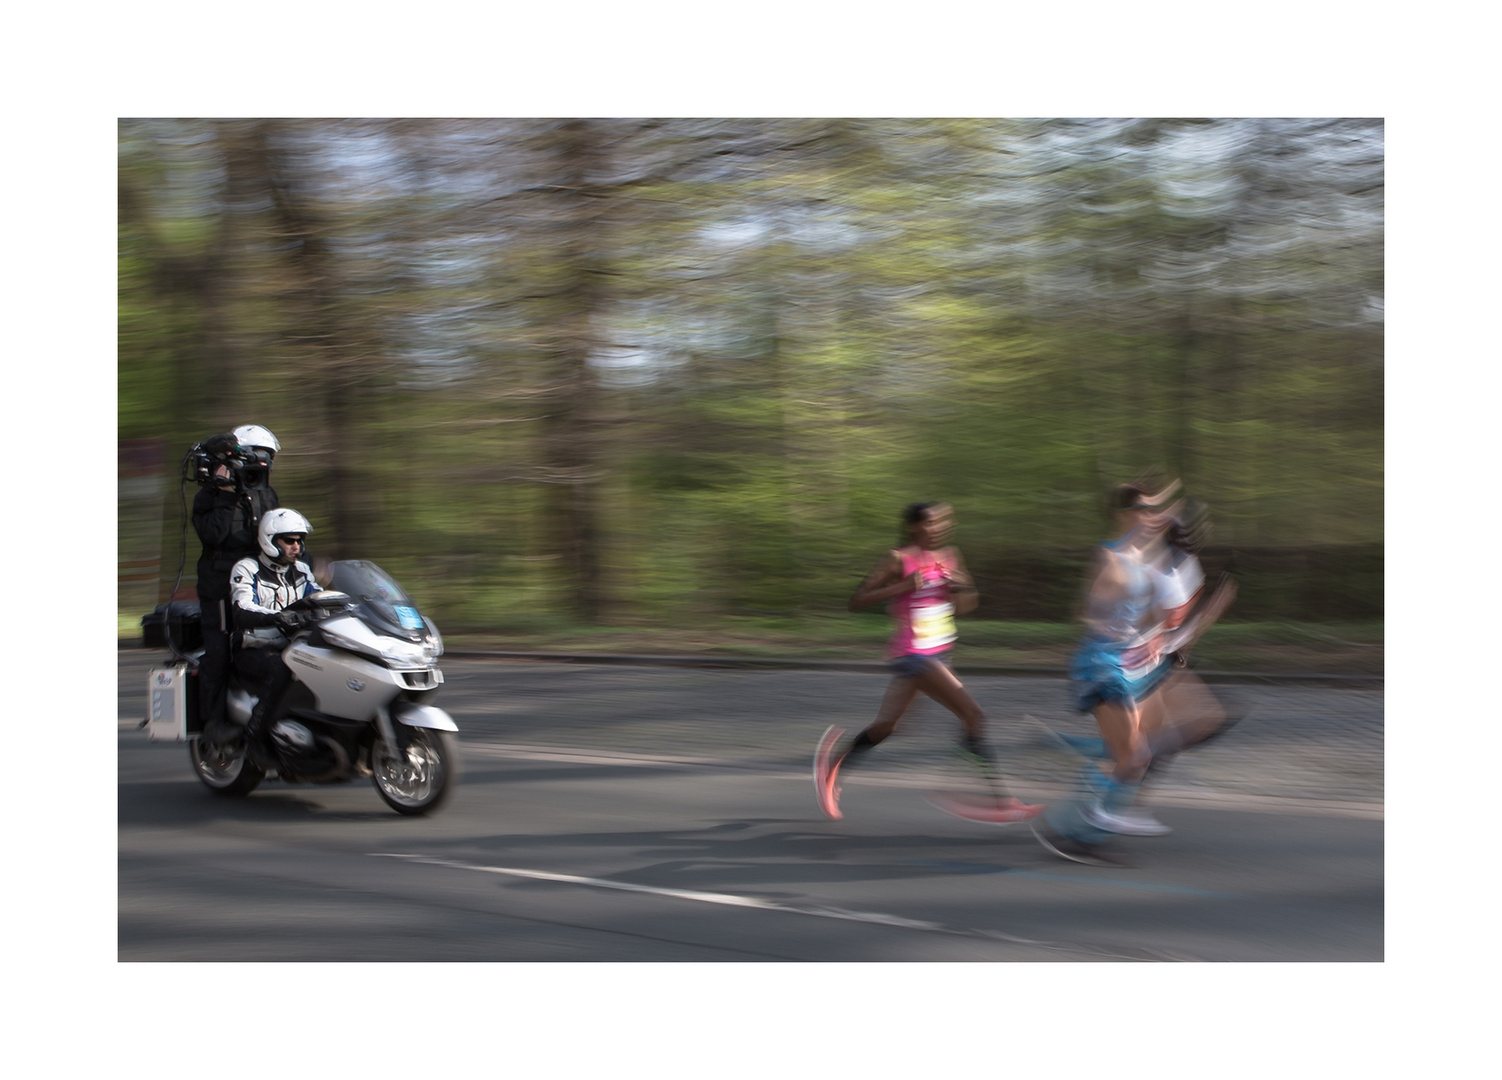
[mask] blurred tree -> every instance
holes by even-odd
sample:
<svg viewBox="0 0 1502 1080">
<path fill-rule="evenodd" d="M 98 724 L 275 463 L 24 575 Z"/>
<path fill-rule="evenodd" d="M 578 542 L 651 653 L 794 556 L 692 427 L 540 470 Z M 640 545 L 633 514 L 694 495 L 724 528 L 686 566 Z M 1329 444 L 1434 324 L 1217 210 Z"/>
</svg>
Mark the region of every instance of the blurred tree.
<svg viewBox="0 0 1502 1080">
<path fill-rule="evenodd" d="M 120 435 L 182 445 L 235 422 L 265 422 L 284 438 L 279 488 L 316 517 L 323 551 L 376 558 L 433 593 L 443 615 L 473 626 L 537 618 L 659 620 L 726 611 L 837 611 L 854 578 L 893 537 L 896 510 L 916 497 L 955 501 L 967 553 L 1027 611 L 1068 615 L 1059 580 L 1101 529 L 1098 489 L 1150 466 L 1174 469 L 1216 510 L 1219 540 L 1234 546 L 1382 542 L 1383 124 L 1364 120 L 679 120 L 122 121 L 120 125 Z"/>
</svg>

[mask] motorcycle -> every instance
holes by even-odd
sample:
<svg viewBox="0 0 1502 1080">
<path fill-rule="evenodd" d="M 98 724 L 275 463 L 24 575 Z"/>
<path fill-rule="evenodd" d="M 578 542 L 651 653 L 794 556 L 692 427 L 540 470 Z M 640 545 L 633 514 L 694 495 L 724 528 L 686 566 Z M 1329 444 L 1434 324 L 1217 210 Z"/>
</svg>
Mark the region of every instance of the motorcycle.
<svg viewBox="0 0 1502 1080">
<path fill-rule="evenodd" d="M 153 739 L 186 740 L 195 775 L 216 795 L 244 797 L 272 773 L 287 783 L 329 784 L 369 776 L 381 798 L 398 813 L 417 816 L 439 807 L 453 790 L 460 764 L 455 721 L 432 701 L 444 679 L 436 663 L 443 650 L 441 635 L 394 580 L 372 562 L 352 560 L 330 563 L 328 586 L 290 606 L 307 622 L 293 631 L 281 654 L 293 677 L 278 717 L 268 729 L 275 767 L 268 773 L 249 758 L 242 739 L 227 747 L 206 742 L 198 725 L 196 680 L 191 661 L 152 669 L 148 685 L 151 713 L 146 719 Z M 258 698 L 232 674 L 227 699 L 228 718 L 242 726 L 247 725 Z"/>
</svg>

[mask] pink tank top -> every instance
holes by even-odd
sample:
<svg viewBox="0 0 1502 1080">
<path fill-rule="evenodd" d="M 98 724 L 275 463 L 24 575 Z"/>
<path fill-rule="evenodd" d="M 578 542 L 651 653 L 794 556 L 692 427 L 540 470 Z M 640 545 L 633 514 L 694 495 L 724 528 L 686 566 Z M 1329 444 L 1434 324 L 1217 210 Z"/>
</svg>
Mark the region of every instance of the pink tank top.
<svg viewBox="0 0 1502 1080">
<path fill-rule="evenodd" d="M 909 577 L 922 565 L 924 585 L 921 589 L 898 596 L 889 603 L 888 610 L 896 621 L 896 628 L 888 646 L 888 659 L 904 655 L 932 655 L 949 649 L 957 637 L 954 618 L 955 609 L 950 599 L 948 584 L 943 574 L 944 565 L 933 552 L 921 552 L 917 558 L 899 550 L 904 577 Z"/>
</svg>

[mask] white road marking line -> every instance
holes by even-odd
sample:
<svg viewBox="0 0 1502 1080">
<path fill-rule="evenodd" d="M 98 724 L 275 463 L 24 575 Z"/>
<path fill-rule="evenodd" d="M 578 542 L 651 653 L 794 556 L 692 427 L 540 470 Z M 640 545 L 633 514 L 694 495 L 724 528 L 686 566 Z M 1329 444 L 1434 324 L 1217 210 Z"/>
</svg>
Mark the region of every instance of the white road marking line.
<svg viewBox="0 0 1502 1080">
<path fill-rule="evenodd" d="M 398 853 L 371 853 L 376 857 L 397 858 L 422 863 L 472 871 L 654 895 L 706 903 L 810 915 L 941 932 L 947 929 L 940 924 L 877 913 L 858 912 L 834 908 L 804 908 L 740 895 L 664 888 L 610 880 L 518 868 L 477 865 L 430 857 Z M 1030 944 L 1044 944 L 1020 939 L 1016 941 Z"/>
<path fill-rule="evenodd" d="M 1072 945 L 1013 936 L 999 931 L 955 928 L 934 922 L 881 913 L 856 911 L 830 907 L 805 907 L 737 895 L 665 888 L 566 874 L 517 868 L 471 864 L 453 860 L 404 853 L 374 852 L 371 857 L 398 859 L 416 863 L 490 874 L 623 891 L 726 906 L 747 908 L 953 935 L 979 937 L 1016 944 L 1075 952 L 1086 952 L 1108 958 L 1140 960 L 1148 957 L 1149 950 L 1143 950 L 1143 955 L 1125 956 L 1088 946 Z"/>
</svg>

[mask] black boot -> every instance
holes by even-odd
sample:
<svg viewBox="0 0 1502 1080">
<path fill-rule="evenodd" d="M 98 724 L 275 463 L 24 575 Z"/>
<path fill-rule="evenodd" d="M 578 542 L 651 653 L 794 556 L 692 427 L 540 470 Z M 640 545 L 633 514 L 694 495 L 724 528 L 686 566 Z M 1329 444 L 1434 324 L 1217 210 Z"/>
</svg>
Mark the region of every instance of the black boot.
<svg viewBox="0 0 1502 1080">
<path fill-rule="evenodd" d="M 244 735 L 247 755 L 258 768 L 269 770 L 277 767 L 276 756 L 270 745 L 268 711 L 259 703 L 253 711 Z"/>
<path fill-rule="evenodd" d="M 208 743 L 221 748 L 228 748 L 236 746 L 240 743 L 244 733 L 241 728 L 226 718 L 217 718 L 205 724 L 203 736 Z"/>
</svg>

